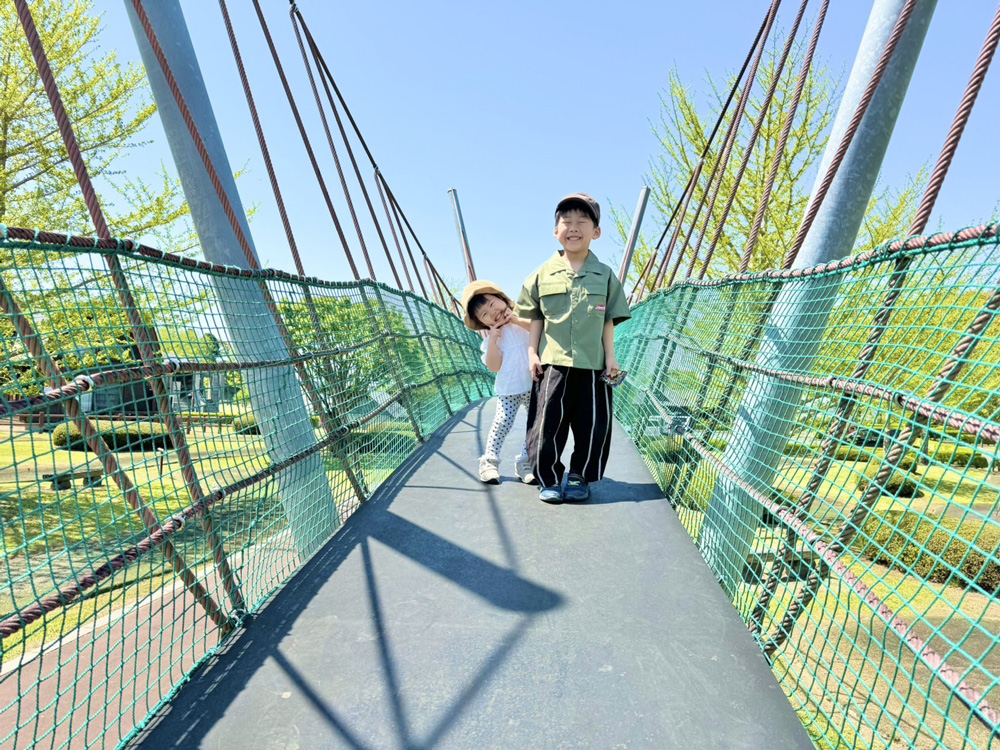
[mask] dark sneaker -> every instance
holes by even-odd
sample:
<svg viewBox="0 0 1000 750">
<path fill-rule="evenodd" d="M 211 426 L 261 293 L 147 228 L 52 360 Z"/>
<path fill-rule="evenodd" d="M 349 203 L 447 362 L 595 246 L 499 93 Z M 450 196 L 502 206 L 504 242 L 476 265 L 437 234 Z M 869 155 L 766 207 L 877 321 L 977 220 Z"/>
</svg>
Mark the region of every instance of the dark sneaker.
<svg viewBox="0 0 1000 750">
<path fill-rule="evenodd" d="M 539 499 L 544 502 L 551 504 L 557 504 L 563 502 L 563 496 L 559 487 L 541 487 L 539 494 Z"/>
<path fill-rule="evenodd" d="M 568 502 L 581 502 L 587 500 L 590 495 L 589 484 L 583 477 L 577 474 L 570 474 L 567 479 L 563 499 Z"/>
</svg>

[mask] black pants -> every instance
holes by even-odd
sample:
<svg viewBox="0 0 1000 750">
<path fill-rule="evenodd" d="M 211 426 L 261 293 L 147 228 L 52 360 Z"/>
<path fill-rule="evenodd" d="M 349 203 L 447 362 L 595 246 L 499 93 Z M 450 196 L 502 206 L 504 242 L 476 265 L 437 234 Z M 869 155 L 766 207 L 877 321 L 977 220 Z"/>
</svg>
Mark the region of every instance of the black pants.
<svg viewBox="0 0 1000 750">
<path fill-rule="evenodd" d="M 541 380 L 532 387 L 528 415 L 528 455 L 540 483 L 544 486 L 558 486 L 561 482 L 565 468 L 560 459 L 571 428 L 574 436 L 574 446 L 570 461 L 570 472 L 580 474 L 589 482 L 599 481 L 603 476 L 610 449 L 612 406 L 612 389 L 600 379 L 601 371 L 551 365 L 546 365 Z"/>
</svg>

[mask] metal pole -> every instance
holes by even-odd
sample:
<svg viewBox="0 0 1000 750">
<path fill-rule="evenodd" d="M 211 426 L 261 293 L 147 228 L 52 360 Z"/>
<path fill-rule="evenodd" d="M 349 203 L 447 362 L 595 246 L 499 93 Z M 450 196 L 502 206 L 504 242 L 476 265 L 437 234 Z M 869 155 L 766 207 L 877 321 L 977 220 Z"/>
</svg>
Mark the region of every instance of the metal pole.
<svg viewBox="0 0 1000 750">
<path fill-rule="evenodd" d="M 131 1 L 124 2 L 205 257 L 210 262 L 248 269 L 250 264 L 223 209 Z M 143 5 L 221 180 L 229 200 L 256 259 L 249 228 L 187 28 L 179 0 L 160 0 Z M 253 412 L 265 440 L 272 465 L 315 446 L 315 435 L 295 371 L 290 367 L 262 370 L 248 369 L 244 375 Z M 241 361 L 288 360 L 289 352 L 257 282 L 228 276 L 212 277 L 233 348 Z M 319 453 L 300 461 L 295 472 L 281 472 L 275 480 L 298 551 L 303 558 L 315 551 L 337 527 L 337 510 Z"/>
<path fill-rule="evenodd" d="M 476 280 L 476 273 L 474 268 L 466 230 L 456 189 L 449 189 L 448 193 L 451 197 L 460 244 L 462 249 L 468 277 L 470 283 Z"/>
<path fill-rule="evenodd" d="M 797 258 L 794 267 L 808 267 L 843 257 L 851 253 L 937 0 L 918 0 L 898 45 Z M 800 403 L 801 388 L 788 385 L 764 376 L 753 376 L 747 384 L 723 459 L 739 477 L 764 492 L 770 492 L 789 432 Z M 840 278 L 834 275 L 784 283 L 774 303 L 755 362 L 773 370 L 808 372 L 823 337 L 827 320 L 838 293 Z M 752 498 L 728 477 L 718 476 L 707 511 L 700 540 L 703 553 L 731 595 L 736 591 L 761 516 Z M 815 193 L 854 114 L 906 0 L 875 0 L 814 186 Z"/>
<path fill-rule="evenodd" d="M 619 275 L 619 280 L 624 284 L 626 278 L 630 267 L 635 247 L 639 236 L 639 232 L 644 215 L 650 192 L 649 186 L 644 186 L 641 190 L 636 210 L 634 214 L 630 232 L 626 245 L 625 252 Z"/>
</svg>

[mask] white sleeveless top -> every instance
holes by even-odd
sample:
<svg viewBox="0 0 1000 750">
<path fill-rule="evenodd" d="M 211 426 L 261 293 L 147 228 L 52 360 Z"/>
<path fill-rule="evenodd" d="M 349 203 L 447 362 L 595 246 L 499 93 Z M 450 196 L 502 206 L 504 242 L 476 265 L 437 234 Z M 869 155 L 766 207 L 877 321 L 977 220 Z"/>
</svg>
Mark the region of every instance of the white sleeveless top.
<svg viewBox="0 0 1000 750">
<path fill-rule="evenodd" d="M 501 368 L 496 374 L 495 391 L 498 396 L 515 395 L 530 392 L 532 384 L 528 356 L 529 333 L 517 325 L 510 323 L 501 329 L 498 345 L 502 358 Z M 485 365 L 489 338 L 483 340 L 481 348 L 483 354 L 482 359 Z"/>
</svg>

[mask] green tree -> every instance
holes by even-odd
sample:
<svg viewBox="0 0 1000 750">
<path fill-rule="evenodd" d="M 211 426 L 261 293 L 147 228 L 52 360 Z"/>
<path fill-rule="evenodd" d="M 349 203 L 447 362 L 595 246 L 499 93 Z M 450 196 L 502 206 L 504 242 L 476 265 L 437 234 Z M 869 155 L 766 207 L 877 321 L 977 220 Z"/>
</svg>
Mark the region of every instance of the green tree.
<svg viewBox="0 0 1000 750">
<path fill-rule="evenodd" d="M 313 382 L 331 414 L 342 415 L 358 408 L 368 408 L 372 394 L 379 391 L 393 395 L 397 389 L 392 368 L 397 367 L 397 375 L 406 383 L 412 384 L 421 378 L 424 358 L 417 340 L 409 337 L 410 327 L 402 314 L 389 306 L 381 306 L 373 297 L 366 303 L 354 301 L 351 297 L 313 297 L 313 306 L 319 326 L 319 335 L 309 305 L 303 300 L 283 302 L 277 306 L 299 354 L 326 352 L 337 349 L 343 353 L 321 356 L 306 364 Z M 398 365 L 386 361 L 387 355 L 397 360 Z M 386 330 L 395 335 L 385 336 Z"/>
<path fill-rule="evenodd" d="M 702 96 L 673 69 L 661 100 L 660 119 L 651 125 L 661 151 L 653 157 L 644 180 L 652 189 L 651 211 L 645 222 L 647 229 L 636 250 L 630 276 L 634 284 L 697 163 L 708 136 L 729 91 L 733 76 L 728 77 L 724 87 L 709 74 L 707 95 Z M 822 67 L 815 65 L 808 76 L 765 216 L 763 228 L 750 265 L 751 272 L 779 266 L 792 244 L 807 204 L 818 164 L 828 139 L 840 83 Z M 737 271 L 775 153 L 786 116 L 790 109 L 804 51 L 800 47 L 791 53 L 779 81 L 708 271 L 710 278 Z M 879 186 L 873 194 L 855 248 L 859 252 L 905 234 L 919 199 L 919 187 L 925 177 L 923 168 L 901 187 Z M 714 236 L 727 199 L 732 190 L 753 124 L 760 118 L 764 95 L 774 78 L 781 49 L 772 45 L 765 53 L 734 148 L 721 181 L 721 186 L 695 269 L 697 274 Z M 707 179 L 722 150 L 725 132 L 736 108 L 734 104 L 712 145 L 674 253 L 688 244 L 678 279 L 683 279 L 702 228 L 710 195 Z M 612 210 L 620 245 L 624 245 L 631 219 L 622 208 Z M 707 202 L 695 228 L 691 227 L 692 214 L 703 199 Z"/>
<path fill-rule="evenodd" d="M 146 243 L 175 252 L 189 250 L 195 245 L 180 184 L 162 168 L 157 176 L 147 180 L 121 173 L 115 165 L 128 154 L 146 145 L 141 136 L 154 112 L 142 66 L 120 64 L 114 51 L 101 45 L 101 17 L 95 13 L 92 0 L 34 0 L 31 11 L 90 174 L 99 187 L 106 216 L 114 236 L 142 237 Z M 37 227 L 74 234 L 93 234 L 93 227 L 12 0 L 0 0 L 0 222 L 13 226 Z"/>
</svg>

